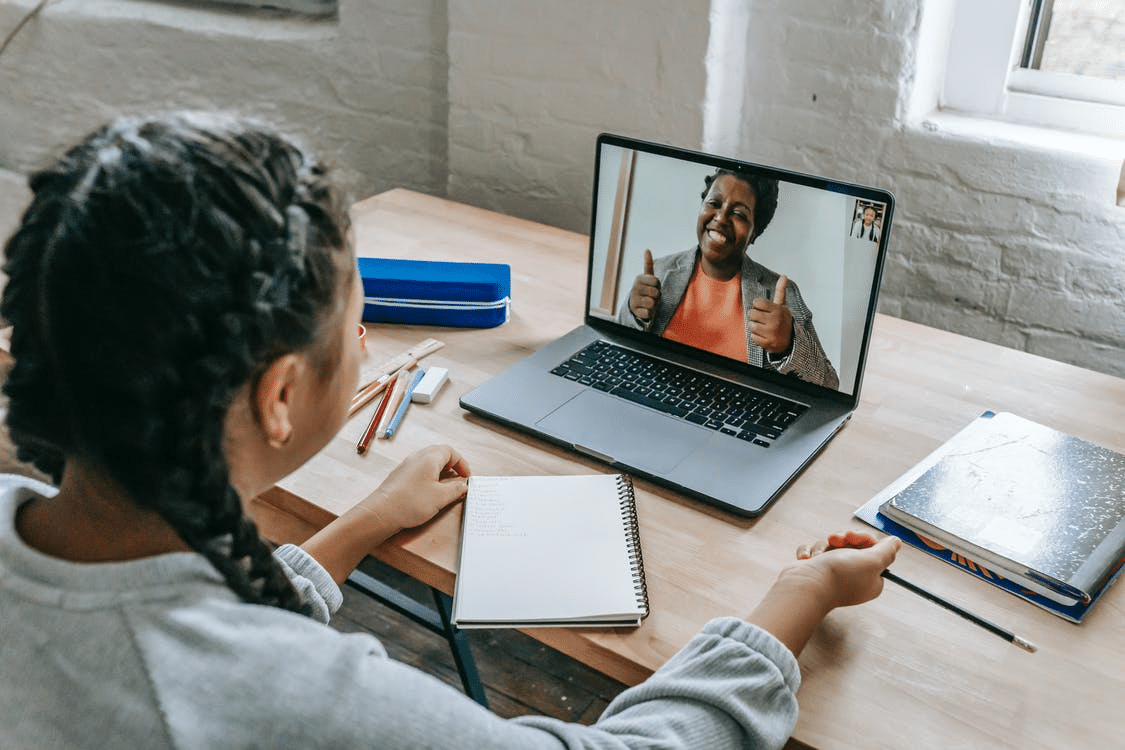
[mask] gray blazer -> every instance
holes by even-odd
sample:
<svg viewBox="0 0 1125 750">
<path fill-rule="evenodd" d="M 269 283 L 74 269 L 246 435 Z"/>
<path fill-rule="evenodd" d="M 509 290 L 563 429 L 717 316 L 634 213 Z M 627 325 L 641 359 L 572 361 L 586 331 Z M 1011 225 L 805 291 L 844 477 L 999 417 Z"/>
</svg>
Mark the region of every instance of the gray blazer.
<svg viewBox="0 0 1125 750">
<path fill-rule="evenodd" d="M 774 359 L 751 340 L 749 314 L 754 298 L 771 299 L 780 275 L 756 262 L 745 254 L 741 274 L 741 281 L 748 360 L 750 364 L 799 377 L 803 380 L 835 389 L 839 388 L 839 378 L 822 347 L 812 322 L 812 313 L 805 303 L 795 282 L 790 279 L 787 287 L 786 304 L 794 319 L 792 350 L 784 359 Z M 660 280 L 661 294 L 654 318 L 646 324 L 635 318 L 629 309 L 627 298 L 620 309 L 616 319 L 622 324 L 661 335 L 667 326 L 683 299 L 694 270 L 698 248 L 688 250 L 659 258 L 654 261 L 654 275 Z"/>
</svg>

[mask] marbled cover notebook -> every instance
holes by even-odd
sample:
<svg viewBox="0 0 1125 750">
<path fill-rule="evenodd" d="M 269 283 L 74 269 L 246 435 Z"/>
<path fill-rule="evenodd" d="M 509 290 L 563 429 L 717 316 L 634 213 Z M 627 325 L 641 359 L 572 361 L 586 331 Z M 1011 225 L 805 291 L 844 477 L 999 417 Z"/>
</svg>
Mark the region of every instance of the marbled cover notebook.
<svg viewBox="0 0 1125 750">
<path fill-rule="evenodd" d="M 985 412 L 919 465 L 914 476 L 904 475 L 906 485 L 896 489 L 878 508 L 883 515 L 923 537 L 931 539 L 1060 604 L 1087 603 L 1104 586 L 1125 555 L 1125 455 L 1008 413 Z"/>
</svg>

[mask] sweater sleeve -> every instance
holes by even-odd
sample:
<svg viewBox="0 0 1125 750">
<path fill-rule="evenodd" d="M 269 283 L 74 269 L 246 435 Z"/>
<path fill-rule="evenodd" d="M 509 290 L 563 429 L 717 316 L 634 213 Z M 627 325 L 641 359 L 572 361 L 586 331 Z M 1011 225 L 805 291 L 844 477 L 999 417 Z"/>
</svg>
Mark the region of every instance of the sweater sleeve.
<svg viewBox="0 0 1125 750">
<path fill-rule="evenodd" d="M 591 728 L 564 724 L 540 717 L 522 717 L 518 722 L 537 725 L 558 734 L 568 747 L 618 747 L 781 748 L 791 735 L 797 716 L 796 694 L 800 684 L 800 672 L 793 654 L 770 634 L 737 618 L 720 618 L 709 623 L 690 642 L 644 682 L 620 693 Z M 616 741 L 597 744 L 583 734 L 593 731 Z"/>
<path fill-rule="evenodd" d="M 275 549 L 274 555 L 300 596 L 310 617 L 322 623 L 328 623 L 331 615 L 337 611 L 343 602 L 343 596 L 339 587 L 332 578 L 316 560 L 297 545 L 287 544 Z"/>
</svg>

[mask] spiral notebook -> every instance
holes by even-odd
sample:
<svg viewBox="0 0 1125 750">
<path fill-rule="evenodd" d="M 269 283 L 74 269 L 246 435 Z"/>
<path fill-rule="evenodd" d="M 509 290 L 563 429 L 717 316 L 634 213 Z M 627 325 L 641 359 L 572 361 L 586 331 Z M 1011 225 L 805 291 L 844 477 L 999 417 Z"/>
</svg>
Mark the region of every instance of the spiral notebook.
<svg viewBox="0 0 1125 750">
<path fill-rule="evenodd" d="M 453 623 L 460 628 L 594 626 L 638 626 L 649 611 L 632 481 L 624 474 L 553 476 L 471 476 L 465 502 L 458 568 L 452 611 Z"/>
</svg>

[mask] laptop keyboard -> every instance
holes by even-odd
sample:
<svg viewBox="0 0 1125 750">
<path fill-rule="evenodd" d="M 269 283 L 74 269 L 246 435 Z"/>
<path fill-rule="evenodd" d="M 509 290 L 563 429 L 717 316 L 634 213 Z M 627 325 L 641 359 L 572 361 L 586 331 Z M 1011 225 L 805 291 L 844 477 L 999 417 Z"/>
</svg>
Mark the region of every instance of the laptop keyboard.
<svg viewBox="0 0 1125 750">
<path fill-rule="evenodd" d="M 598 389 L 671 415 L 761 446 L 767 446 L 809 407 L 804 405 L 626 349 L 604 341 L 598 341 L 589 345 L 552 370 L 551 373 Z"/>
</svg>

